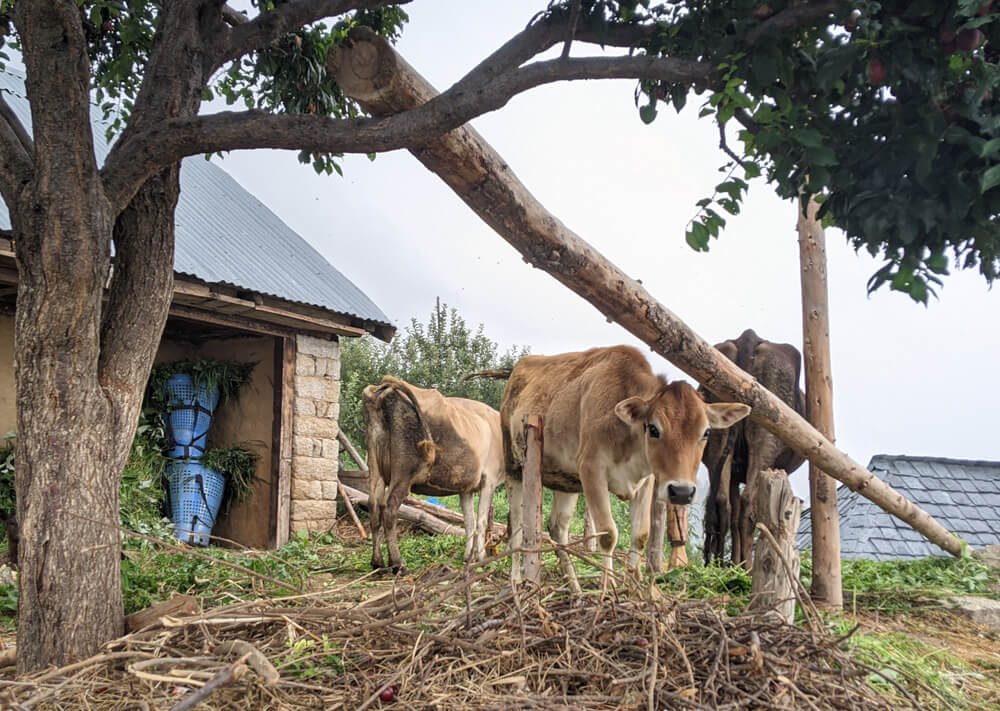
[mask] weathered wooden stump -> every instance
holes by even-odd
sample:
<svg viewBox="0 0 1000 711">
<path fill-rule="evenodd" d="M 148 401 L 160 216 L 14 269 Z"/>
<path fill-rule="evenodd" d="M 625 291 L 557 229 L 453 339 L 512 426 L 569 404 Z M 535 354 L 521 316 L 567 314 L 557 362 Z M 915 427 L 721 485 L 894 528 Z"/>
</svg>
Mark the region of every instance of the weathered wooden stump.
<svg viewBox="0 0 1000 711">
<path fill-rule="evenodd" d="M 800 556 L 793 542 L 798 529 L 803 503 L 793 493 L 786 473 L 782 470 L 769 469 L 761 472 L 758 481 L 758 490 L 754 503 L 757 526 L 762 531 L 755 544 L 752 571 L 752 598 L 748 609 L 761 612 L 774 609 L 790 624 L 794 619 L 796 592 L 799 582 Z"/>
<path fill-rule="evenodd" d="M 541 565 L 541 552 L 542 504 L 543 498 L 541 476 L 541 468 L 543 444 L 543 417 L 536 415 L 527 415 L 523 419 L 525 448 L 522 473 L 523 493 L 522 507 L 523 513 L 523 535 L 522 539 L 524 551 L 522 562 L 523 577 L 536 583 L 540 583 Z"/>
</svg>

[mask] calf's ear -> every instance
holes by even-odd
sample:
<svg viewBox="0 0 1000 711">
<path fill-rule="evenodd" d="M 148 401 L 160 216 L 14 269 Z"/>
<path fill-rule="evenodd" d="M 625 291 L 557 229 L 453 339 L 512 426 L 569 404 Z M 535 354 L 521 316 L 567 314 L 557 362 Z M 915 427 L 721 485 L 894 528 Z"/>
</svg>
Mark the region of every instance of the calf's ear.
<svg viewBox="0 0 1000 711">
<path fill-rule="evenodd" d="M 617 417 L 627 424 L 632 425 L 643 422 L 647 409 L 647 402 L 640 397 L 634 396 L 623 400 L 617 403 L 614 410 Z"/>
<path fill-rule="evenodd" d="M 710 429 L 723 429 L 731 426 L 748 416 L 751 410 L 750 406 L 740 403 L 714 403 L 706 406 Z"/>
</svg>

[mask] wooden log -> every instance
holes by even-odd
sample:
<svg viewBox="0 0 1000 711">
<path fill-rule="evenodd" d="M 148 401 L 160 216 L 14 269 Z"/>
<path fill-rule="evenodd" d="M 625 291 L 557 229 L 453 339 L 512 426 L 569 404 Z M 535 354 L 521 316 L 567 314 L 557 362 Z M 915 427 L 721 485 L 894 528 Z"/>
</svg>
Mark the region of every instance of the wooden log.
<svg viewBox="0 0 1000 711">
<path fill-rule="evenodd" d="M 821 469 L 913 527 L 931 541 L 953 555 L 961 555 L 962 543 L 929 515 L 841 451 L 798 414 L 716 350 L 641 286 L 559 221 L 521 184 L 501 156 L 474 130 L 466 126 L 409 150 L 417 159 L 438 176 L 491 227 L 522 254 L 527 263 L 544 270 L 595 306 L 609 321 L 615 321 L 722 399 L 746 403 L 753 408 L 751 417 Z M 429 102 L 438 92 L 408 65 L 386 41 L 365 28 L 354 28 L 350 42 L 334 47 L 327 56 L 327 65 L 346 94 L 360 103 L 375 116 L 391 115 Z"/>
<path fill-rule="evenodd" d="M 338 490 L 347 510 L 355 525 L 362 539 L 367 539 L 367 533 L 360 521 L 354 508 L 351 500 L 347 493 L 343 484 L 338 481 Z"/>
<path fill-rule="evenodd" d="M 10 647 L 0 651 L 0 669 L 15 666 L 16 664 L 16 647 Z"/>
<path fill-rule="evenodd" d="M 429 532 L 441 535 L 449 535 L 464 536 L 464 529 L 451 525 L 437 517 L 423 511 L 415 507 L 404 504 L 400 506 L 399 517 L 410 522 L 415 523 Z M 346 493 L 363 506 L 369 507 L 369 494 L 344 485 Z"/>
<path fill-rule="evenodd" d="M 338 429 L 337 438 L 340 443 L 359 467 L 361 471 L 367 474 L 369 472 L 369 468 L 366 463 L 357 450 L 350 441 L 343 431 Z"/>
<path fill-rule="evenodd" d="M 658 573 L 662 571 L 664 552 L 664 538 L 667 526 L 667 503 L 658 499 L 654 496 L 651 502 L 651 512 L 650 531 L 646 549 L 647 567 L 651 573 Z"/>
<path fill-rule="evenodd" d="M 794 539 L 799 527 L 802 503 L 793 493 L 786 473 L 782 470 L 769 469 L 761 472 L 758 481 L 757 497 L 754 502 L 757 522 L 771 532 L 777 547 L 765 536 L 759 536 L 755 544 L 752 571 L 752 598 L 748 609 L 754 611 L 777 610 L 788 623 L 793 623 L 800 565 L 799 554 L 794 544 Z"/>
<path fill-rule="evenodd" d="M 544 444 L 543 419 L 540 415 L 526 415 L 523 420 L 525 451 L 524 451 L 522 472 L 523 496 L 522 506 L 523 514 L 523 545 L 525 550 L 522 567 L 524 579 L 539 583 L 541 574 L 542 509 L 543 495 L 541 476 L 541 463 Z"/>
<path fill-rule="evenodd" d="M 426 512 L 447 522 L 456 524 L 464 527 L 464 518 L 462 514 L 447 508 L 433 504 L 412 496 L 408 496 L 403 503 Z M 368 475 L 360 471 L 341 469 L 338 475 L 339 480 L 347 487 L 368 494 L 369 483 Z M 492 525 L 492 533 L 495 538 L 502 539 L 506 534 L 507 526 L 493 520 Z"/>
<path fill-rule="evenodd" d="M 671 547 L 670 557 L 668 563 L 668 571 L 688 564 L 686 545 L 689 537 L 688 533 L 689 523 L 689 507 L 666 504 L 667 534 Z"/>
<path fill-rule="evenodd" d="M 128 634 L 158 623 L 163 616 L 179 617 L 197 614 L 200 608 L 197 598 L 187 595 L 178 595 L 165 601 L 157 603 L 147 608 L 131 614 L 125 617 L 125 633 Z"/>
<path fill-rule="evenodd" d="M 808 422 L 830 441 L 834 443 L 833 395 L 830 347 L 826 249 L 824 230 L 816 216 L 820 205 L 812 198 L 805 211 L 799 208 L 797 223 L 800 253 L 806 397 L 806 415 Z M 837 610 L 842 609 L 843 602 L 839 518 L 835 481 L 811 461 L 809 471 L 813 567 L 811 596 L 817 606 Z"/>
</svg>

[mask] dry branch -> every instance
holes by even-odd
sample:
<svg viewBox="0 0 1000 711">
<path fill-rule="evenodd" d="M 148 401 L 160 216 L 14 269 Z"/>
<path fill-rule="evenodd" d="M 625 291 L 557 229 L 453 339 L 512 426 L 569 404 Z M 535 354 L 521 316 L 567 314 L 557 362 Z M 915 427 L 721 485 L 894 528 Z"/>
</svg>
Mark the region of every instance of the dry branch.
<svg viewBox="0 0 1000 711">
<path fill-rule="evenodd" d="M 246 667 L 244 663 L 245 656 L 223 669 L 203 686 L 190 694 L 170 709 L 170 711 L 188 711 L 193 708 L 219 690 L 236 682 L 245 671 Z"/>
<path fill-rule="evenodd" d="M 108 644 L 109 653 L 54 672 L 0 681 L 0 692 L 13 708 L 44 699 L 44 708 L 132 708 L 138 695 L 151 708 L 171 708 L 177 686 L 202 686 L 180 700 L 186 709 L 209 697 L 205 708 L 359 708 L 387 708 L 377 697 L 385 687 L 397 687 L 394 706 L 469 711 L 487 709 L 574 709 L 594 711 L 628 708 L 783 709 L 793 694 L 794 707 L 838 711 L 857 709 L 885 711 L 900 707 L 868 685 L 869 671 L 841 650 L 840 640 L 821 630 L 810 631 L 748 615 L 731 617 L 707 603 L 651 594 L 622 575 L 616 576 L 616 595 L 568 597 L 544 581 L 534 594 L 513 594 L 503 570 L 474 572 L 441 567 L 426 570 L 418 579 L 397 579 L 392 595 L 373 606 L 358 600 L 358 588 L 292 600 L 243 602 L 209 612 L 226 625 L 195 624 L 130 635 Z M 282 674 L 269 684 L 263 675 L 237 673 L 240 664 L 249 664 L 255 655 L 246 644 Z M 225 664 L 217 656 L 247 649 L 236 665 Z M 341 663 L 331 665 L 327 656 L 335 654 Z M 213 646 L 216 656 L 203 656 Z"/>
<path fill-rule="evenodd" d="M 754 408 L 751 417 L 824 471 L 912 526 L 934 543 L 953 555 L 961 555 L 962 543 L 933 518 L 841 451 L 793 410 L 722 355 L 641 286 L 553 216 L 516 178 L 508 165 L 477 132 L 466 126 L 410 150 L 416 158 L 448 185 L 477 214 L 536 267 L 543 269 L 647 344 L 719 397 L 745 403 Z M 387 116 L 425 104 L 439 93 L 397 54 L 385 40 L 362 28 L 352 31 L 350 42 L 332 49 L 326 63 L 346 94 L 359 102 L 375 116 Z"/>
<path fill-rule="evenodd" d="M 148 608 L 128 615 L 125 619 L 125 632 L 129 633 L 137 631 L 159 622 L 164 616 L 183 616 L 196 614 L 199 610 L 199 604 L 197 598 L 187 595 L 178 595 L 168 600 L 157 603 Z"/>
</svg>

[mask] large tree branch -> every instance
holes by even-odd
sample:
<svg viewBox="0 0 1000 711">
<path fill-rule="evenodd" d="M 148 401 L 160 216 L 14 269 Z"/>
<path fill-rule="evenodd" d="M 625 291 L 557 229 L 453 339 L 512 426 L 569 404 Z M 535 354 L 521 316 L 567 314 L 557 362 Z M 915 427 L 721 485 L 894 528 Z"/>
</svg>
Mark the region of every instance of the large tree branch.
<svg viewBox="0 0 1000 711">
<path fill-rule="evenodd" d="M 399 115 L 378 119 L 334 119 L 309 115 L 275 115 L 257 111 L 235 113 L 229 112 L 164 122 L 129 138 L 129 143 L 109 157 L 104 168 L 105 187 L 114 204 L 125 205 L 145 178 L 161 168 L 186 156 L 209 152 L 243 149 L 270 148 L 342 153 L 370 153 L 417 146 L 482 114 L 502 107 L 514 96 L 534 87 L 558 81 L 617 78 L 646 78 L 689 84 L 710 75 L 711 65 L 679 59 L 642 56 L 609 58 L 558 59 L 534 63 L 500 76 L 483 87 L 474 81 L 453 88 L 425 105 Z"/>
<path fill-rule="evenodd" d="M 235 25 L 227 41 L 213 59 L 214 69 L 255 49 L 266 46 L 278 38 L 307 24 L 355 10 L 376 8 L 385 6 L 408 3 L 412 0 L 291 0 L 270 11 L 262 12 L 252 20 L 228 8 L 224 12 L 225 21 Z"/>
<path fill-rule="evenodd" d="M 825 471 L 907 523 L 943 549 L 958 557 L 964 544 L 929 515 L 838 449 L 784 402 L 716 350 L 641 286 L 559 221 L 517 180 L 508 164 L 472 129 L 464 126 L 412 151 L 417 159 L 438 176 L 496 232 L 519 251 L 530 265 L 542 269 L 584 298 L 610 320 L 614 320 L 720 397 L 746 403 L 752 407 L 751 418 Z M 436 91 L 385 44 L 369 55 L 382 66 L 395 66 L 399 77 L 362 94 L 344 89 L 374 115 L 428 103 Z"/>
<path fill-rule="evenodd" d="M 770 17 L 748 33 L 746 39 L 748 45 L 754 45 L 763 38 L 777 33 L 781 33 L 815 24 L 820 21 L 825 21 L 831 13 L 835 11 L 840 3 L 836 0 L 819 0 L 819 1 L 794 4 Z"/>
<path fill-rule="evenodd" d="M 34 149 L 32 139 L 6 101 L 0 93 L 0 191 L 8 205 L 13 204 L 22 186 L 31 180 L 33 172 L 32 156 Z"/>
</svg>

